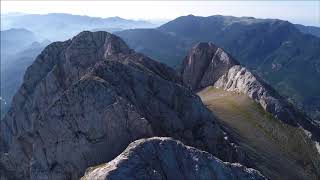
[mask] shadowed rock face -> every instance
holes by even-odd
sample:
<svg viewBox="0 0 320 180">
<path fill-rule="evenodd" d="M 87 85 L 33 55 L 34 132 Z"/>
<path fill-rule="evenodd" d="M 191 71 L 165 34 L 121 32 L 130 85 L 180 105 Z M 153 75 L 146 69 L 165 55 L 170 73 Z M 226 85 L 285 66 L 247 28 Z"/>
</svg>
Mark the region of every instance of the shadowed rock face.
<svg viewBox="0 0 320 180">
<path fill-rule="evenodd" d="M 193 90 L 199 90 L 213 84 L 215 82 L 231 67 L 239 63 L 233 59 L 230 55 L 223 51 L 221 48 L 217 47 L 212 43 L 198 43 L 190 50 L 187 56 L 183 61 L 182 67 L 182 71 L 181 71 L 183 82 Z"/>
<path fill-rule="evenodd" d="M 35 119 L 68 88 L 71 84 L 79 80 L 84 74 L 89 67 L 94 65 L 98 61 L 110 54 L 121 52 L 122 53 L 129 53 L 130 49 L 117 37 L 110 34 L 102 33 L 103 32 L 95 33 L 83 32 L 72 39 L 64 42 L 58 42 L 50 44 L 36 59 L 34 63 L 28 68 L 25 74 L 22 85 L 13 99 L 11 107 L 1 124 L 1 135 L 8 145 L 12 142 L 12 137 L 30 129 Z"/>
<path fill-rule="evenodd" d="M 183 86 L 179 76 L 170 68 L 149 58 L 131 51 L 120 38 L 105 32 L 82 32 L 71 40 L 51 44 L 42 52 L 28 69 L 25 75 L 23 84 L 14 98 L 11 108 L 1 124 L 1 134 L 0 173 L 3 178 L 32 179 L 77 179 L 82 175 L 87 167 L 110 161 L 117 155 L 131 142 L 137 139 L 154 136 L 170 136 L 180 140 L 185 143 L 207 151 L 225 161 L 243 161 L 244 157 L 240 150 L 232 143 L 209 110 L 203 105 L 199 97 Z"/>
<path fill-rule="evenodd" d="M 237 180 L 244 179 L 261 180 L 266 179 L 257 171 L 238 164 L 225 163 L 206 152 L 185 145 L 171 138 L 164 138 L 157 137 L 153 138 L 137 140 L 129 145 L 126 150 L 113 160 L 97 167 L 93 167 L 88 169 L 82 180 L 90 180 L 94 179 L 98 180 L 113 179 L 180 179 L 191 180 L 199 179 L 203 180 L 210 179 L 220 179 Z"/>
<path fill-rule="evenodd" d="M 132 54 L 132 52 L 120 38 L 107 33 L 100 32 L 94 33 L 86 32 L 82 32 L 71 40 L 53 43 L 46 48 L 37 58 L 33 64 L 27 69 L 22 86 L 14 97 L 11 108 L 1 124 L 1 135 L 8 145 L 12 142 L 11 137 L 19 134 L 31 128 L 34 119 L 62 94 L 67 88 L 82 77 L 90 67 L 91 67 L 97 62 L 109 58 L 115 59 L 113 55 L 121 58 L 132 56 L 132 59 L 137 59 L 136 64 L 143 63 L 146 69 L 149 68 L 168 80 L 174 79 L 177 82 L 177 78 L 175 72 L 164 65 L 156 62 L 148 63 L 148 58 L 138 54 Z"/>
<path fill-rule="evenodd" d="M 284 122 L 296 126 L 300 125 L 304 128 L 312 133 L 312 138 L 318 141 L 320 140 L 320 126 L 303 114 L 299 112 L 293 107 L 271 87 L 257 76 L 241 65 L 229 55 L 220 48 L 218 48 L 211 43 L 199 43 L 190 50 L 188 56 L 184 59 L 181 75 L 184 84 L 190 87 L 192 90 L 197 91 L 211 85 L 228 91 L 232 91 L 246 94 L 255 101 L 262 106 L 265 110 Z"/>
</svg>

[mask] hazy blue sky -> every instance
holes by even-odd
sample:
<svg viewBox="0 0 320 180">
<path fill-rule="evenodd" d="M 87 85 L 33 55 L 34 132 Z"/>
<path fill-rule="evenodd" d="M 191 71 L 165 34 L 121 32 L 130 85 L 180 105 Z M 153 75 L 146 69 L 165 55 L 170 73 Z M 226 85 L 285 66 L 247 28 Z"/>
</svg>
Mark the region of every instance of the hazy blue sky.
<svg viewBox="0 0 320 180">
<path fill-rule="evenodd" d="M 37 14 L 56 13 L 67 13 L 92 16 L 101 17 L 119 16 L 120 17 L 132 19 L 144 19 L 148 20 L 153 19 L 172 19 L 179 16 L 191 14 L 202 16 L 207 16 L 219 14 L 223 15 L 244 16 L 251 16 L 259 18 L 274 18 L 288 20 L 294 23 L 298 23 L 308 25 L 313 25 L 320 26 L 320 1 L 241 1 L 243 2 L 235 1 L 150 1 L 77 1 L 23 1 L 1 1 L 1 13 L 16 12 L 20 12 Z"/>
</svg>

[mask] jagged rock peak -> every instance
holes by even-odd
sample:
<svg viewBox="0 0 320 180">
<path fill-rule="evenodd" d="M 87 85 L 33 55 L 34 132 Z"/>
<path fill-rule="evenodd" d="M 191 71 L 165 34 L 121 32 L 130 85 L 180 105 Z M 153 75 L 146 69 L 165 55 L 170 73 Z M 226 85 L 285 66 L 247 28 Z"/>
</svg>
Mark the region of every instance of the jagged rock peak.
<svg viewBox="0 0 320 180">
<path fill-rule="evenodd" d="M 184 83 L 188 86 L 193 90 L 200 90 L 210 85 L 211 85 L 231 67 L 239 63 L 235 60 L 227 53 L 222 49 L 218 47 L 214 44 L 210 42 L 208 43 L 201 42 L 192 47 L 187 56 L 183 61 L 181 72 L 181 75 Z"/>
<path fill-rule="evenodd" d="M 72 38 L 72 42 L 75 43 L 80 43 L 86 41 L 93 41 L 98 49 L 103 47 L 105 51 L 105 54 L 108 55 L 119 53 L 128 53 L 132 52 L 132 51 L 121 38 L 117 36 L 107 32 L 103 31 L 92 32 L 88 31 L 84 31 Z"/>
<path fill-rule="evenodd" d="M 124 41 L 117 36 L 103 31 L 95 32 L 83 31 L 70 40 L 62 42 L 56 42 L 49 45 L 44 49 L 34 62 L 26 71 L 22 85 L 16 94 L 13 98 L 12 105 L 8 112 L 1 123 L 0 140 L 0 144 L 4 144 L 11 145 L 12 137 L 22 133 L 30 129 L 35 118 L 56 100 L 68 87 L 79 80 L 86 72 L 98 62 L 104 60 L 112 60 L 127 63 L 135 64 L 136 66 L 143 67 L 168 80 L 175 79 L 175 83 L 179 81 L 177 74 L 170 68 L 165 65 L 152 60 L 149 58 L 136 53 L 127 46 Z M 2 146 L 0 149 L 7 149 L 7 147 Z"/>
<path fill-rule="evenodd" d="M 168 136 L 173 137 L 187 144 L 209 152 L 225 161 L 240 162 L 245 159 L 245 155 L 223 129 L 215 117 L 204 105 L 199 97 L 179 83 L 179 78 L 173 69 L 135 52 L 127 48 L 121 39 L 108 33 L 102 32 L 93 33 L 89 32 L 82 32 L 71 40 L 51 44 L 40 54 L 32 65 L 27 70 L 23 84 L 16 95 L 11 108 L 1 124 L 0 150 L 0 175 L 21 179 L 77 179 L 82 176 L 86 168 L 109 161 L 122 152 L 129 143 L 137 139 L 155 136 Z M 4 149 L 2 144 L 8 145 Z"/>
<path fill-rule="evenodd" d="M 216 49 L 218 48 L 214 43 L 210 42 L 200 42 L 198 43 L 191 48 L 194 49 L 205 49 L 203 50 L 212 49 Z"/>
<path fill-rule="evenodd" d="M 0 140 L 5 142 L 4 144 L 11 145 L 12 137 L 30 129 L 32 125 L 34 118 L 46 109 L 52 102 L 55 99 L 70 85 L 78 80 L 85 73 L 87 69 L 98 61 L 105 58 L 108 55 L 119 52 L 128 53 L 131 51 L 124 42 L 118 37 L 106 32 L 93 32 L 85 31 L 80 33 L 70 40 L 62 42 L 55 42 L 47 46 L 36 59 L 32 65 L 28 67 L 24 76 L 23 82 L 17 93 L 13 98 L 12 105 L 8 112 L 1 123 Z"/>
<path fill-rule="evenodd" d="M 233 163 L 226 163 L 218 159 L 205 151 L 201 151 L 195 148 L 187 146 L 180 142 L 171 138 L 161 137 L 154 137 L 147 139 L 141 139 L 131 143 L 120 155 L 113 160 L 105 164 L 94 167 L 88 168 L 82 180 L 97 179 L 95 180 L 116 179 L 179 179 L 193 180 L 198 179 L 204 180 L 207 179 L 222 179 L 245 180 L 249 179 L 254 180 L 262 180 L 266 179 L 261 173 L 253 169 L 245 167 L 239 164 Z"/>
</svg>

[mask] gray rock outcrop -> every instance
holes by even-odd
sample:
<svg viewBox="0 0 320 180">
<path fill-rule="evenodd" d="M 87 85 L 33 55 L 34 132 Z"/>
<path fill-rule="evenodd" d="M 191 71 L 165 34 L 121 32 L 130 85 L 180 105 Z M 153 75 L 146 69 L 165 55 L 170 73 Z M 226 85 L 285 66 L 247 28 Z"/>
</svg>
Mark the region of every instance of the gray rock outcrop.
<svg viewBox="0 0 320 180">
<path fill-rule="evenodd" d="M 236 163 L 227 163 L 222 161 L 208 153 L 185 145 L 171 138 L 157 137 L 146 139 L 141 139 L 131 143 L 124 152 L 123 152 L 113 160 L 105 164 L 100 165 L 96 167 L 88 168 L 82 180 L 111 180 L 115 179 L 119 180 L 126 179 L 138 179 L 145 180 L 149 179 L 188 180 L 207 180 L 211 179 L 240 180 L 242 179 L 261 180 L 265 179 L 262 174 L 255 170 L 248 168 Z"/>
<path fill-rule="evenodd" d="M 181 76 L 184 84 L 193 90 L 198 91 L 206 87 L 211 86 L 229 91 L 237 92 L 245 94 L 262 106 L 264 110 L 270 113 L 275 117 L 286 123 L 296 126 L 301 126 L 312 134 L 311 138 L 319 142 L 320 142 L 320 128 L 318 124 L 313 121 L 303 113 L 298 111 L 281 96 L 270 86 L 267 84 L 256 75 L 251 72 L 245 67 L 241 66 L 238 62 L 220 48 L 211 43 L 197 43 L 189 52 L 188 56 L 184 59 L 181 72 Z"/>
<path fill-rule="evenodd" d="M 183 81 L 185 85 L 186 85 L 190 88 L 195 91 L 200 90 L 208 86 L 212 85 L 223 75 L 228 71 L 228 69 L 235 65 L 240 64 L 235 60 L 228 54 L 220 48 L 216 46 L 212 43 L 199 43 L 190 49 L 188 54 L 184 60 L 183 60 L 181 72 Z"/>
<path fill-rule="evenodd" d="M 11 144 L 12 137 L 17 136 L 31 128 L 34 120 L 53 102 L 72 84 L 80 79 L 89 67 L 94 65 L 97 61 L 102 59 L 107 55 L 117 52 L 128 53 L 130 50 L 119 38 L 110 34 L 83 32 L 72 39 L 64 42 L 55 42 L 46 47 L 31 66 L 27 70 L 24 76 L 23 83 L 13 99 L 11 107 L 1 123 L 1 135 L 8 145 Z"/>
<path fill-rule="evenodd" d="M 170 136 L 187 144 L 209 152 L 225 161 L 241 161 L 245 159 L 243 154 L 227 135 L 211 113 L 203 104 L 198 96 L 183 86 L 181 80 L 174 70 L 145 56 L 136 53 L 127 47 L 123 41 L 114 35 L 104 32 L 82 32 L 71 40 L 51 44 L 42 52 L 28 69 L 24 77 L 24 82 L 13 100 L 12 107 L 1 123 L 0 150 L 0 170 L 2 176 L 12 179 L 77 179 L 82 175 L 87 167 L 110 161 L 119 154 L 131 142 L 137 139 L 155 136 Z"/>
<path fill-rule="evenodd" d="M 244 66 L 236 65 L 232 67 L 222 76 L 214 83 L 214 87 L 221 88 L 228 91 L 243 93 L 247 95 L 252 99 L 258 103 L 268 112 L 272 113 L 276 118 L 280 119 L 289 123 L 295 124 L 295 118 L 297 117 L 296 112 L 291 110 L 288 103 L 269 86 L 259 79 L 247 69 Z"/>
</svg>

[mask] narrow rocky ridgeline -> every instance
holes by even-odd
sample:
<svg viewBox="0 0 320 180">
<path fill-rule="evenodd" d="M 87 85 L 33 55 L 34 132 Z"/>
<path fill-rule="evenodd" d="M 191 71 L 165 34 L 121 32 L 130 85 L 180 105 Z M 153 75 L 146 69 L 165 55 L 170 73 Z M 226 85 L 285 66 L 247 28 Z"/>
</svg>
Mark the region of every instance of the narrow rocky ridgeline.
<svg viewBox="0 0 320 180">
<path fill-rule="evenodd" d="M 264 108 L 268 112 L 278 119 L 293 126 L 302 126 L 305 130 L 309 131 L 312 139 L 319 142 L 320 140 L 320 126 L 305 115 L 297 110 L 275 91 L 274 89 L 264 82 L 257 76 L 241 65 L 227 53 L 220 48 L 211 43 L 198 43 L 189 51 L 188 55 L 183 62 L 181 72 L 183 83 L 194 91 L 198 91 L 209 86 L 214 86 L 229 91 L 244 93 Z"/>
<path fill-rule="evenodd" d="M 12 106 L 1 123 L 0 150 L 0 178 L 7 179 L 55 179 L 77 179 L 84 174 L 86 168 L 110 161 L 124 150 L 129 143 L 137 139 L 155 136 L 169 136 L 179 140 L 186 144 L 205 150 L 225 161 L 239 162 L 246 161 L 246 157 L 222 128 L 214 116 L 203 104 L 200 98 L 187 88 L 183 86 L 179 77 L 174 70 L 145 56 L 136 53 L 127 47 L 125 43 L 118 37 L 105 32 L 82 32 L 69 41 L 52 43 L 42 52 L 28 69 L 24 77 L 24 81 L 18 92 L 13 99 Z"/>
<path fill-rule="evenodd" d="M 263 180 L 265 179 L 261 173 L 253 169 L 245 167 L 236 163 L 225 163 L 208 153 L 185 145 L 178 141 L 171 138 L 165 138 L 155 137 L 153 138 L 137 140 L 129 145 L 124 152 L 123 152 L 113 160 L 105 164 L 94 167 L 88 168 L 82 180 L 101 180 L 138 179 L 145 180 L 154 179 L 201 180 L 221 179 L 236 180 L 244 180 L 248 179 L 253 180 Z"/>
</svg>

